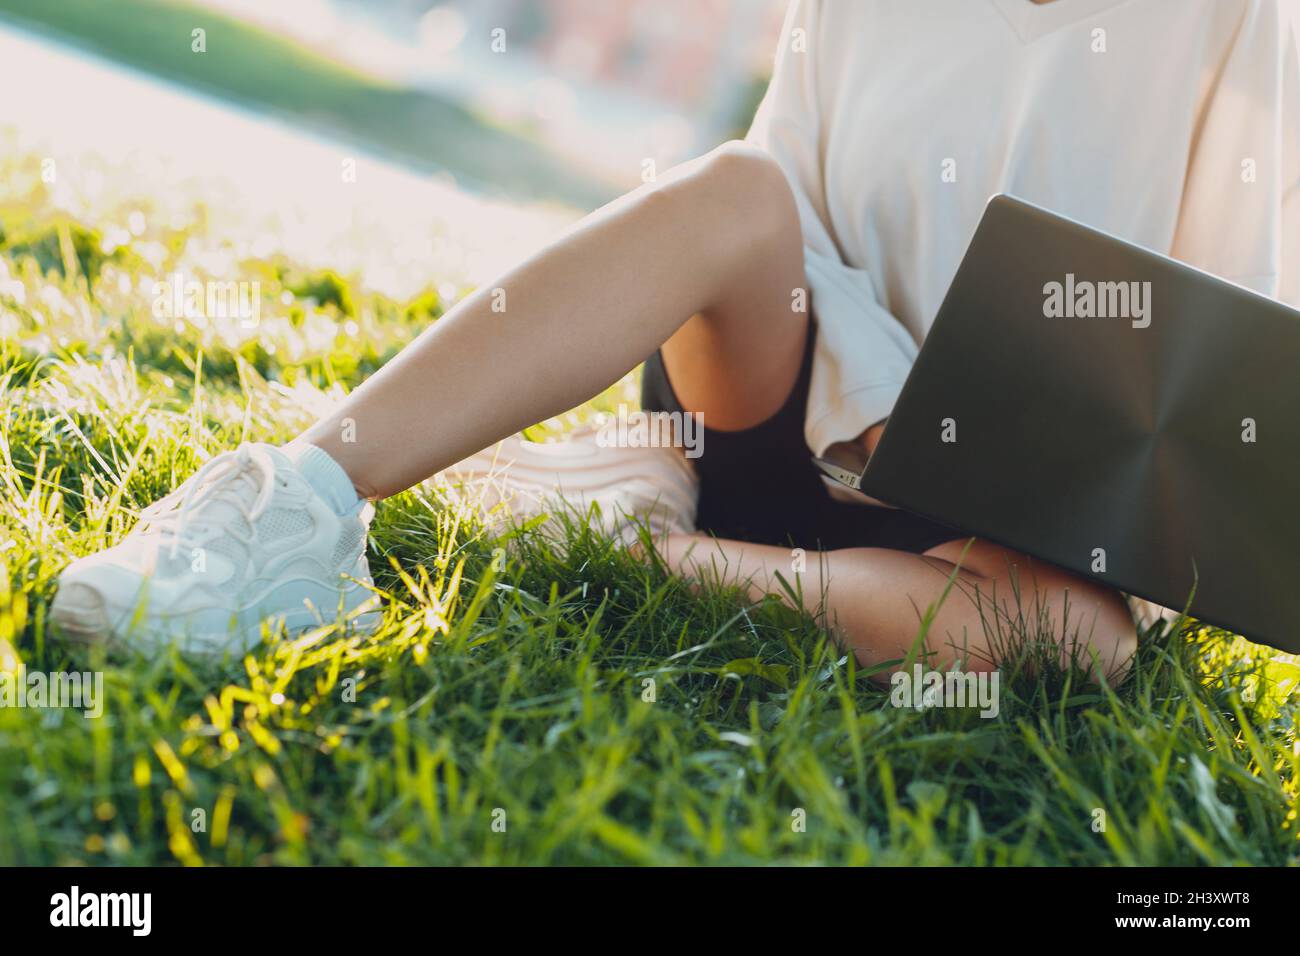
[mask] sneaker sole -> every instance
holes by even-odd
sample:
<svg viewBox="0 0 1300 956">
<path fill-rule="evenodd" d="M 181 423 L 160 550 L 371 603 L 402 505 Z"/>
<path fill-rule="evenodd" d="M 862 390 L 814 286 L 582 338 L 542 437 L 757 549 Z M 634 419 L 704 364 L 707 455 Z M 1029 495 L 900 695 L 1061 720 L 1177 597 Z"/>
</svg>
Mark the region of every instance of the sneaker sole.
<svg viewBox="0 0 1300 956">
<path fill-rule="evenodd" d="M 223 624 L 198 625 L 193 614 L 184 618 L 153 618 L 146 613 L 138 622 L 133 611 L 118 612 L 116 619 L 105 609 L 102 623 L 82 624 L 82 609 L 59 607 L 57 593 L 50 617 L 67 641 L 84 645 L 104 645 L 117 649 L 156 651 L 177 645 L 183 652 L 214 656 L 229 652 L 244 654 L 263 642 L 263 629 L 268 626 L 272 633 L 282 626 L 290 638 L 345 617 L 347 628 L 360 632 L 374 631 L 382 621 L 382 609 L 377 606 L 358 612 L 368 601 L 379 602 L 379 597 L 363 582 L 370 580 L 368 564 L 363 554 L 348 574 L 346 586 L 338 588 L 319 583 L 287 582 L 272 588 L 236 612 L 209 612 L 209 616 L 223 618 Z M 289 596 L 283 601 L 274 600 L 280 590 L 288 590 L 296 601 L 292 610 L 266 610 L 289 603 Z"/>
</svg>

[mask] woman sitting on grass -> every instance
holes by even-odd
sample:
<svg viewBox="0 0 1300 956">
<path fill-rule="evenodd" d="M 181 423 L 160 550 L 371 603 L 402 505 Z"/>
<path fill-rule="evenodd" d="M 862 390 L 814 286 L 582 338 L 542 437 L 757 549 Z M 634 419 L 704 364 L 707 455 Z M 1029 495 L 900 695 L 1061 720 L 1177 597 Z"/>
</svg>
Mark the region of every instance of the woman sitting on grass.
<svg viewBox="0 0 1300 956">
<path fill-rule="evenodd" d="M 1105 586 L 902 511 L 833 497 L 810 462 L 811 452 L 862 463 L 870 454 L 989 194 L 1005 191 L 1288 301 L 1300 299 L 1300 103 L 1293 5 L 1285 0 L 932 0 L 910 3 L 806 1 L 790 8 L 772 82 L 747 143 L 729 143 L 592 213 L 532 258 L 458 304 L 329 415 L 284 448 L 250 443 L 210 461 L 178 491 L 146 511 L 138 528 L 116 547 L 74 563 L 63 573 L 52 616 L 66 635 L 84 640 L 187 639 L 215 649 L 250 647 L 268 619 L 298 630 L 366 600 L 368 503 L 397 493 L 529 425 L 577 405 L 645 361 L 644 404 L 650 409 L 703 415 L 703 455 L 694 461 L 601 448 L 588 458 L 554 458 L 558 482 L 617 497 L 647 461 L 669 507 L 653 543 L 669 567 L 687 576 L 720 567 L 757 597 L 778 589 L 776 572 L 821 596 L 838 635 L 865 665 L 905 657 L 916 638 L 920 613 L 938 604 L 927 635 L 932 667 L 996 668 L 1004 648 L 986 614 L 1021 616 L 1013 601 L 1036 608 L 1054 631 L 1063 663 L 1073 657 L 1114 680 L 1136 650 L 1135 624 L 1122 596 Z M 807 549 L 803 572 L 791 564 L 794 547 Z"/>
</svg>

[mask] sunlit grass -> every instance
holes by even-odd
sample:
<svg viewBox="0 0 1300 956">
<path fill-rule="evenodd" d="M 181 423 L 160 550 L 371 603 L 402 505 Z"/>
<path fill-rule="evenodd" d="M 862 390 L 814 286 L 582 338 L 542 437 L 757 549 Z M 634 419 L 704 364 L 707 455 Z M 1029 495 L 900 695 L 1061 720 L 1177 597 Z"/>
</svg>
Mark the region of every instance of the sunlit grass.
<svg viewBox="0 0 1300 956">
<path fill-rule="evenodd" d="M 377 634 L 350 637 L 328 627 L 291 642 L 274 639 L 244 660 L 194 662 L 177 656 L 109 658 L 57 644 L 45 622 L 58 571 L 70 559 L 117 541 L 144 507 L 214 454 L 246 439 L 284 440 L 385 360 L 443 308 L 435 291 L 412 303 L 389 300 L 343 278 L 272 259 L 238 260 L 234 274 L 262 281 L 264 317 L 257 327 L 157 320 L 150 310 L 152 281 L 173 268 L 199 269 L 203 250 L 219 242 L 196 225 L 153 225 L 114 244 L 89 225 L 51 215 L 35 201 L 0 212 L 0 564 L 0 659 L 45 671 L 103 668 L 108 699 L 105 717 L 88 721 L 75 712 L 0 709 L 0 863 L 483 863 L 1280 864 L 1298 861 L 1296 663 L 1216 631 L 1198 630 L 1146 640 L 1133 676 L 1118 689 L 1098 689 L 1049 671 L 1008 681 L 997 720 L 958 710 L 902 711 L 827 639 L 816 617 L 724 590 L 695 591 L 568 519 L 561 550 L 537 533 L 519 534 L 502 569 L 473 515 L 447 506 L 434 488 L 404 494 L 379 508 L 370 555 L 387 614 Z M 626 382 L 574 417 L 629 399 Z"/>
</svg>

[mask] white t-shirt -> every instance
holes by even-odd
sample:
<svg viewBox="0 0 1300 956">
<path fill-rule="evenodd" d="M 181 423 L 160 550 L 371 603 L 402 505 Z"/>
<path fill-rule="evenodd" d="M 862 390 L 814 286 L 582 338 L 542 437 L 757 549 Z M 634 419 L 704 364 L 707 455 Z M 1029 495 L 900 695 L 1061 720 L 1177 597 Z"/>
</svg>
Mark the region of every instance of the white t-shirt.
<svg viewBox="0 0 1300 956">
<path fill-rule="evenodd" d="M 1040 5 L 1027 0 L 794 0 L 785 22 L 774 77 L 748 137 L 778 159 L 796 194 L 804 233 L 806 273 L 819 329 L 805 435 L 814 453 L 857 435 L 888 415 L 991 194 L 1006 192 L 1295 305 L 1300 305 L 1300 62 L 1297 58 L 1297 0 L 1060 0 Z"/>
</svg>

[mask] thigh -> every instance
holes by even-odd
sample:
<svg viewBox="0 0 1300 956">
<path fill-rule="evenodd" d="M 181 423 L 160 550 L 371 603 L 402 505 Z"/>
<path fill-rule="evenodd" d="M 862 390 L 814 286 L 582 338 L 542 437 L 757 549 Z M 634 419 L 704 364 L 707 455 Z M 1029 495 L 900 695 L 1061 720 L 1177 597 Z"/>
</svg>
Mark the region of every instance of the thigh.
<svg viewBox="0 0 1300 956">
<path fill-rule="evenodd" d="M 699 433 L 699 456 L 691 460 L 699 479 L 697 528 L 720 537 L 776 545 L 810 547 L 810 532 L 814 540 L 825 493 L 803 438 L 807 390 L 810 377 L 815 334 L 809 327 L 806 341 L 798 347 L 804 359 L 784 404 L 765 420 L 744 429 L 722 430 L 705 425 Z M 680 413 L 688 411 L 676 393 L 676 381 L 669 376 L 663 356 L 657 353 L 645 362 L 642 380 L 642 406 L 646 411 Z"/>
<path fill-rule="evenodd" d="M 710 188 L 744 194 L 744 202 L 736 206 L 735 222 L 719 222 L 716 227 L 731 234 L 741 248 L 743 267 L 730 276 L 711 304 L 687 321 L 660 349 L 662 362 L 678 399 L 686 410 L 701 414 L 706 427 L 724 431 L 747 429 L 768 420 L 785 404 L 799 376 L 803 347 L 809 328 L 808 297 L 804 272 L 802 240 L 797 208 L 783 173 L 772 159 L 755 149 L 733 149 L 723 161 L 707 165 L 692 175 L 711 177 Z"/>
</svg>

